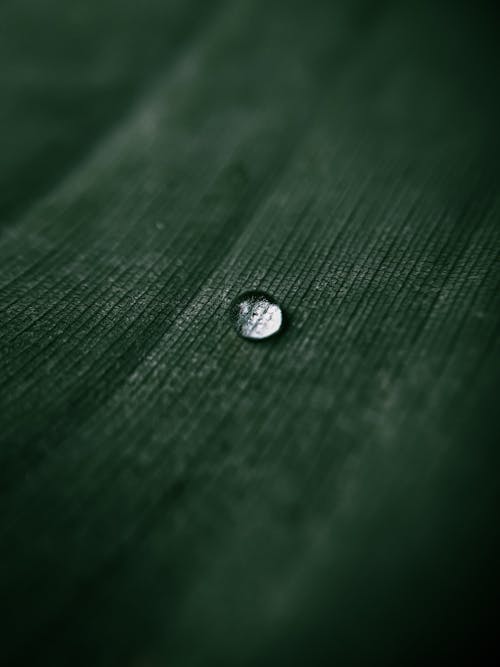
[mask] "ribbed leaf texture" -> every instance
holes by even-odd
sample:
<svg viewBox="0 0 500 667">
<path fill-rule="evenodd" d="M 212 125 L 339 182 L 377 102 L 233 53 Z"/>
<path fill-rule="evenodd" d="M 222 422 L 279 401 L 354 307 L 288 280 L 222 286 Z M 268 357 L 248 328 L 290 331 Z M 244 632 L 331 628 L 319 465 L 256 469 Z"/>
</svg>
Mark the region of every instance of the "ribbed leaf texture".
<svg viewBox="0 0 500 667">
<path fill-rule="evenodd" d="M 486 648 L 492 639 L 498 563 L 498 456 L 499 212 L 497 15 L 488 4 L 331 2 L 108 0 L 17 0 L 0 6 L 0 596 L 3 615 L 0 663 L 10 665 L 91 666 L 420 665 Z M 248 290 L 264 290 L 286 309 L 288 327 L 282 334 L 257 344 L 238 338 L 227 314 L 233 299 Z"/>
</svg>

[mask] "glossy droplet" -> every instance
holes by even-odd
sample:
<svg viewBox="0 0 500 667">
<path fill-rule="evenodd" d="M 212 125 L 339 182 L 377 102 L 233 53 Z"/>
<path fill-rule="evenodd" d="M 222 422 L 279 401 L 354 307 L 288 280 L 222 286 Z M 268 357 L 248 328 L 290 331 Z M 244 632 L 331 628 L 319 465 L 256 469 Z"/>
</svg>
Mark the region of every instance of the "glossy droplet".
<svg viewBox="0 0 500 667">
<path fill-rule="evenodd" d="M 284 320 L 282 308 L 267 295 L 261 292 L 246 292 L 238 297 L 234 303 L 231 310 L 231 315 L 236 332 L 244 338 L 255 340 L 260 340 L 265 339 L 278 333 L 283 327 Z"/>
</svg>

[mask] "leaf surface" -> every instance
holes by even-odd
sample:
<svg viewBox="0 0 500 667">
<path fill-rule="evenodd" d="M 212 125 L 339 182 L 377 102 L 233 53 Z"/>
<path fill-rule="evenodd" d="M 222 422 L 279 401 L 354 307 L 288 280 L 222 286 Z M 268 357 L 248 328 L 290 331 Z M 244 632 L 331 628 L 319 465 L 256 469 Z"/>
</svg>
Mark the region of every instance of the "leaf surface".
<svg viewBox="0 0 500 667">
<path fill-rule="evenodd" d="M 450 657 L 487 641 L 494 594 L 498 449 L 495 444 L 499 317 L 498 96 L 492 85 L 499 73 L 490 10 L 435 3 L 312 2 L 73 2 L 20 0 L 0 8 L 2 84 L 0 176 L 0 593 L 4 610 L 2 650 L 8 664 L 165 665 L 368 664 L 420 664 L 428 655 Z M 283 335 L 258 345 L 236 337 L 227 313 L 233 299 L 247 290 L 264 290 L 285 307 L 289 325 Z"/>
</svg>

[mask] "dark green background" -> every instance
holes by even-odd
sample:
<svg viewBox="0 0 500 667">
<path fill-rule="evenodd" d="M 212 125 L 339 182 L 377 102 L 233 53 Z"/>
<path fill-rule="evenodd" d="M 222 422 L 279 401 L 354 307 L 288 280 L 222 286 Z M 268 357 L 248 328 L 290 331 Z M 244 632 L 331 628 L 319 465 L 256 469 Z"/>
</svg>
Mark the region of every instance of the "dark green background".
<svg viewBox="0 0 500 667">
<path fill-rule="evenodd" d="M 1 664 L 169 666 L 424 664 L 492 648 L 497 593 L 498 481 L 499 187 L 498 15 L 487 3 L 254 2 L 15 0 L 0 6 L 0 595 L 0 660 Z M 239 291 L 263 288 L 286 307 L 290 326 L 282 337 L 252 345 L 234 335 L 226 310 Z"/>
</svg>

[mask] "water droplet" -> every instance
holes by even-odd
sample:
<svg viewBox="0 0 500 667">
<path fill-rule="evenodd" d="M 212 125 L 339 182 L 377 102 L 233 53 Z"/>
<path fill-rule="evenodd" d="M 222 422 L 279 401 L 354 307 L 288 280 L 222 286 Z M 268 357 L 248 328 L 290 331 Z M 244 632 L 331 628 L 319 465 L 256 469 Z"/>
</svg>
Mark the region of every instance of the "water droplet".
<svg viewBox="0 0 500 667">
<path fill-rule="evenodd" d="M 282 330 L 284 322 L 283 312 L 280 306 L 266 294 L 261 292 L 246 292 L 239 296 L 233 304 L 231 308 L 231 316 L 236 332 L 244 338 L 255 340 L 260 340 L 265 339 L 276 334 Z"/>
</svg>

